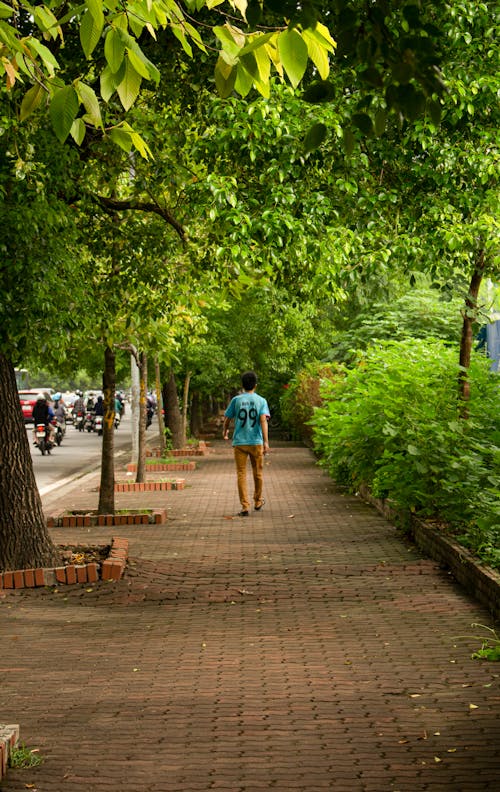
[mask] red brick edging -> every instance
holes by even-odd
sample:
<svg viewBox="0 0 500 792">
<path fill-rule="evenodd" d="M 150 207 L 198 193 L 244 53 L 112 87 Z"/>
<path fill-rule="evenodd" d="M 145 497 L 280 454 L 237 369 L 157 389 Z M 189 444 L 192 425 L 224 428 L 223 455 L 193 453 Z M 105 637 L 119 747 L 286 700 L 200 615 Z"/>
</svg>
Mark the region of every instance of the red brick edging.
<svg viewBox="0 0 500 792">
<path fill-rule="evenodd" d="M 61 584 L 90 583 L 96 582 L 100 579 L 105 580 L 119 580 L 123 576 L 128 556 L 128 539 L 117 537 L 113 537 L 111 541 L 111 548 L 109 556 L 100 565 L 96 562 L 90 562 L 86 564 L 71 564 L 59 567 L 17 570 L 0 573 L 0 589 L 14 589 L 52 586 Z"/>
<path fill-rule="evenodd" d="M 196 469 L 196 462 L 190 461 L 191 462 L 177 463 L 146 463 L 146 471 L 150 472 L 169 471 L 192 471 Z M 126 467 L 127 472 L 137 472 L 137 463 L 129 463 Z"/>
<path fill-rule="evenodd" d="M 88 513 L 76 513 L 54 515 L 47 518 L 47 528 L 68 527 L 85 527 L 148 524 L 161 524 L 165 522 L 167 517 L 165 509 L 158 508 L 153 509 L 149 512 L 131 512 L 124 514 L 112 514 L 100 515 Z"/>
<path fill-rule="evenodd" d="M 155 491 L 183 490 L 185 485 L 185 479 L 177 479 L 170 481 L 153 481 L 137 483 L 139 482 L 116 482 L 114 488 L 116 492 L 132 492 Z M 157 466 L 153 466 L 154 469 Z"/>
<path fill-rule="evenodd" d="M 164 453 L 167 456 L 172 456 L 176 457 L 183 456 L 203 456 L 209 454 L 208 444 L 204 441 L 200 440 L 197 446 L 191 446 L 181 449 L 170 449 Z M 146 449 L 146 457 L 161 457 L 162 455 L 161 449 L 157 448 L 152 449 Z"/>
<path fill-rule="evenodd" d="M 409 531 L 411 537 L 417 546 L 431 558 L 448 567 L 455 579 L 485 607 L 497 620 L 500 616 L 500 572 L 486 565 L 481 565 L 475 557 L 464 547 L 458 544 L 453 538 L 442 533 L 424 521 L 412 516 Z M 400 513 L 390 505 L 390 501 L 375 498 L 366 485 L 361 485 L 360 494 L 363 499 L 375 506 L 386 519 L 393 521 L 401 517 Z"/>
<path fill-rule="evenodd" d="M 5 775 L 7 768 L 10 755 L 13 749 L 16 747 L 19 740 L 19 725 L 6 725 L 0 724 L 0 783 Z"/>
</svg>

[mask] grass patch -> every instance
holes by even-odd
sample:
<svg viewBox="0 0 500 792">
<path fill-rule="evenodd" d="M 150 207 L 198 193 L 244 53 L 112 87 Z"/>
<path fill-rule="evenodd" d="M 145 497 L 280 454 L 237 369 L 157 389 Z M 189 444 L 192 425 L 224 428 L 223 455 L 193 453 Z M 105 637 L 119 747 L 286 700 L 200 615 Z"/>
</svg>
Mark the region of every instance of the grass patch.
<svg viewBox="0 0 500 792">
<path fill-rule="evenodd" d="M 25 744 L 21 743 L 10 752 L 9 761 L 9 766 L 12 768 L 21 769 L 33 767 L 37 766 L 43 763 L 44 759 L 42 755 L 39 753 L 39 749 L 29 749 Z"/>
</svg>

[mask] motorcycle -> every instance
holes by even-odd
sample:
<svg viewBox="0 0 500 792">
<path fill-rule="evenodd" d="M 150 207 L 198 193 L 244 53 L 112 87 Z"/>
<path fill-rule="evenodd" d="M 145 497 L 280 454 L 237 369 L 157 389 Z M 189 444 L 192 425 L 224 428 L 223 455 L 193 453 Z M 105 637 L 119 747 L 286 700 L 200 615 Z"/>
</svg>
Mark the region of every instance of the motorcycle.
<svg viewBox="0 0 500 792">
<path fill-rule="evenodd" d="M 93 429 L 93 413 L 89 411 L 88 410 L 85 414 L 84 423 L 84 427 L 86 431 L 90 433 Z"/>
<path fill-rule="evenodd" d="M 82 411 L 78 411 L 73 414 L 73 424 L 76 429 L 81 432 L 84 428 L 85 424 L 85 413 Z"/>
<path fill-rule="evenodd" d="M 58 421 L 55 417 L 52 422 L 55 428 L 55 442 L 59 447 L 65 435 L 66 428 L 64 423 Z"/>
<path fill-rule="evenodd" d="M 102 435 L 103 433 L 103 416 L 99 415 L 95 415 L 94 418 L 94 422 L 93 427 L 94 431 L 96 431 L 98 435 Z"/>
<path fill-rule="evenodd" d="M 114 425 L 116 430 L 119 427 L 121 419 L 120 413 L 117 411 L 115 414 Z"/>
<path fill-rule="evenodd" d="M 35 430 L 35 446 L 38 447 L 42 455 L 48 454 L 50 455 L 51 450 L 53 447 L 53 443 L 50 437 L 50 427 L 42 423 L 36 425 Z"/>
</svg>

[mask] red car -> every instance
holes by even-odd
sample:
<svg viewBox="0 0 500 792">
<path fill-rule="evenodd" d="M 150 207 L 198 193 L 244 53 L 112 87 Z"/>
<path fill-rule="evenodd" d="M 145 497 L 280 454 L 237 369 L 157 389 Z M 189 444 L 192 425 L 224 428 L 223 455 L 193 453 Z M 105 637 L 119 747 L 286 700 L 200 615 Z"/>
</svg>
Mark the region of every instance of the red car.
<svg viewBox="0 0 500 792">
<path fill-rule="evenodd" d="M 25 423 L 32 423 L 32 411 L 38 396 L 40 393 L 44 393 L 45 397 L 51 402 L 51 393 L 45 390 L 34 389 L 30 390 L 22 390 L 18 391 L 21 406 Z"/>
</svg>

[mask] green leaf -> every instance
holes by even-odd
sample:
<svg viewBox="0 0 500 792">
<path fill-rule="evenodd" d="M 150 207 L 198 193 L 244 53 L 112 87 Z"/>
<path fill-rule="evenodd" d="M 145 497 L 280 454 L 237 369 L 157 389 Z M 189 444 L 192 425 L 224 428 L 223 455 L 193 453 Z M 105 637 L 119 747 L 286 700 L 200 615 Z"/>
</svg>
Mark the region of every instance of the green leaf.
<svg viewBox="0 0 500 792">
<path fill-rule="evenodd" d="M 343 144 L 344 150 L 347 156 L 350 156 L 353 152 L 355 143 L 355 139 L 351 129 L 347 128 L 344 128 L 343 133 Z"/>
<path fill-rule="evenodd" d="M 335 94 L 335 87 L 330 83 L 325 81 L 323 82 L 316 82 L 311 84 L 303 93 L 302 98 L 309 103 L 316 104 L 333 101 Z"/>
<path fill-rule="evenodd" d="M 104 51 L 107 62 L 112 72 L 117 73 L 124 59 L 125 51 L 125 45 L 122 39 L 116 30 L 110 28 L 105 38 Z"/>
<path fill-rule="evenodd" d="M 125 61 L 123 61 L 122 66 L 117 73 L 113 73 L 110 67 L 106 66 L 101 73 L 100 78 L 100 87 L 101 95 L 104 101 L 108 102 L 112 95 L 115 91 L 123 78 L 125 71 Z"/>
<path fill-rule="evenodd" d="M 371 134 L 373 130 L 373 123 L 371 117 L 364 113 L 355 113 L 352 117 L 352 122 L 363 134 L 367 136 Z"/>
<path fill-rule="evenodd" d="M 23 97 L 20 110 L 20 118 L 22 122 L 39 107 L 44 93 L 43 87 L 37 83 L 30 88 Z"/>
<path fill-rule="evenodd" d="M 439 102 L 432 100 L 428 101 L 428 109 L 431 120 L 434 125 L 438 126 L 441 121 L 441 106 Z"/>
<path fill-rule="evenodd" d="M 131 139 L 133 144 L 136 149 L 145 160 L 153 159 L 153 155 L 149 147 L 140 135 L 135 132 L 131 132 Z"/>
<path fill-rule="evenodd" d="M 240 96 L 245 97 L 250 91 L 252 87 L 253 83 L 253 78 L 249 74 L 247 70 L 243 67 L 241 63 L 238 63 L 237 67 L 237 71 L 236 78 L 234 84 L 234 90 L 236 90 Z"/>
<path fill-rule="evenodd" d="M 376 135 L 380 137 L 385 132 L 386 124 L 386 113 L 384 109 L 381 108 L 376 111 L 375 116 L 374 123 L 375 131 Z"/>
<path fill-rule="evenodd" d="M 241 56 L 253 51 L 257 50 L 262 47 L 276 34 L 273 33 L 269 33 L 265 34 L 255 34 L 248 37 L 249 43 L 244 46 L 238 53 Z"/>
<path fill-rule="evenodd" d="M 93 89 L 89 86 L 81 81 L 76 81 L 75 87 L 79 97 L 85 108 L 88 118 L 95 127 L 103 127 L 99 103 L 98 99 Z"/>
<path fill-rule="evenodd" d="M 302 36 L 307 46 L 309 58 L 311 59 L 316 67 L 321 78 L 325 81 L 328 76 L 330 68 L 327 50 L 321 44 L 314 30 L 310 29 L 303 30 Z"/>
<path fill-rule="evenodd" d="M 223 58 L 219 56 L 215 69 L 215 81 L 218 93 L 223 98 L 227 98 L 231 93 L 234 87 L 236 79 L 237 71 L 236 67 L 227 64 Z"/>
<path fill-rule="evenodd" d="M 316 123 L 307 132 L 304 142 L 305 153 L 309 153 L 318 148 L 325 140 L 327 132 L 327 127 L 322 123 Z"/>
<path fill-rule="evenodd" d="M 285 30 L 278 36 L 278 49 L 282 65 L 293 87 L 297 87 L 303 76 L 307 67 L 308 55 L 308 49 L 306 44 L 303 39 L 296 30 Z"/>
<path fill-rule="evenodd" d="M 24 41 L 31 51 L 35 51 L 41 58 L 45 67 L 50 75 L 53 76 L 55 71 L 59 69 L 59 65 L 56 59 L 48 48 L 35 38 L 31 38 Z"/>
<path fill-rule="evenodd" d="M 9 18 L 13 15 L 13 10 L 12 6 L 10 6 L 2 2 L 0 2 L 0 19 L 4 19 Z"/>
<path fill-rule="evenodd" d="M 125 72 L 122 80 L 116 89 L 118 93 L 121 103 L 125 110 L 129 110 L 136 100 L 139 93 L 142 80 L 142 78 L 132 66 L 128 57 L 125 62 Z"/>
<path fill-rule="evenodd" d="M 117 127 L 109 131 L 109 136 L 111 140 L 121 148 L 128 153 L 132 148 L 132 140 L 130 132 L 120 127 Z"/>
<path fill-rule="evenodd" d="M 79 102 L 77 94 L 72 86 L 66 86 L 56 91 L 50 103 L 49 109 L 49 113 L 52 125 L 57 137 L 61 143 L 66 140 L 79 109 Z"/>
<path fill-rule="evenodd" d="M 80 146 L 84 139 L 86 132 L 86 128 L 83 119 L 79 118 L 73 122 L 70 132 L 71 136 L 77 145 Z"/>
<path fill-rule="evenodd" d="M 129 60 L 136 72 L 146 79 L 150 79 L 150 73 L 148 68 L 145 62 L 133 51 L 129 50 L 127 56 Z"/>
<path fill-rule="evenodd" d="M 102 14 L 96 19 L 89 9 L 83 16 L 80 26 L 80 41 L 85 55 L 88 59 L 99 42 L 104 25 L 104 18 Z"/>
</svg>

